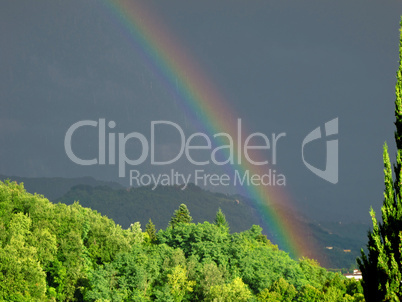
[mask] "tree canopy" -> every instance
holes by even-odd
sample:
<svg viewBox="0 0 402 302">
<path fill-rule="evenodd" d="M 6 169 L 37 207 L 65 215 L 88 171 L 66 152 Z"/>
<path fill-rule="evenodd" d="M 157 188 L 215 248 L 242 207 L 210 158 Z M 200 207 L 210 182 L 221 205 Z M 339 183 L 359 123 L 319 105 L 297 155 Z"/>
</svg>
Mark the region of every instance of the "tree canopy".
<svg viewBox="0 0 402 302">
<path fill-rule="evenodd" d="M 151 219 L 143 232 L 140 222 L 135 222 L 127 229 L 123 229 L 111 220 L 88 208 L 84 208 L 77 202 L 72 205 L 53 204 L 41 195 L 33 195 L 25 191 L 23 184 L 7 181 L 0 184 L 0 301 L 313 301 L 312 297 L 318 301 L 360 301 L 361 291 L 360 285 L 338 274 L 327 271 L 312 260 L 304 259 L 298 261 L 291 259 L 287 253 L 281 251 L 261 234 L 262 228 L 256 225 L 244 232 L 230 234 L 222 211 L 218 211 L 215 223 L 192 223 L 190 213 L 185 205 L 181 205 L 171 218 L 175 225 L 156 232 Z"/>
</svg>

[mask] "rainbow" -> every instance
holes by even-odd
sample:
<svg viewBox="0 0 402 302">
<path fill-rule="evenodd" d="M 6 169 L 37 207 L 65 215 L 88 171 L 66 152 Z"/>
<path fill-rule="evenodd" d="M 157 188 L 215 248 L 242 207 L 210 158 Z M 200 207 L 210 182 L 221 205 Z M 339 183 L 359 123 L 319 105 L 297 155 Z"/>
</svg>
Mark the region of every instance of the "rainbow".
<svg viewBox="0 0 402 302">
<path fill-rule="evenodd" d="M 142 56 L 148 67 L 155 71 L 159 78 L 172 93 L 179 98 L 186 113 L 191 115 L 191 118 L 209 134 L 224 132 L 236 139 L 238 130 L 236 114 L 203 72 L 201 66 L 187 53 L 182 45 L 167 29 L 154 14 L 145 6 L 145 2 L 125 0 L 103 0 L 106 8 L 118 22 L 134 47 Z M 246 186 L 244 193 L 252 200 L 259 213 L 263 228 L 271 235 L 270 239 L 281 249 L 289 253 L 293 258 L 308 257 L 317 258 L 316 250 L 312 242 L 310 232 L 295 219 L 294 205 L 291 204 L 289 197 L 284 190 L 276 186 Z M 266 166 L 251 165 L 248 161 L 244 160 L 233 168 L 239 171 L 262 175 L 266 173 Z M 246 132 L 242 126 L 242 138 L 246 137 Z M 232 141 L 235 147 L 241 142 Z"/>
</svg>

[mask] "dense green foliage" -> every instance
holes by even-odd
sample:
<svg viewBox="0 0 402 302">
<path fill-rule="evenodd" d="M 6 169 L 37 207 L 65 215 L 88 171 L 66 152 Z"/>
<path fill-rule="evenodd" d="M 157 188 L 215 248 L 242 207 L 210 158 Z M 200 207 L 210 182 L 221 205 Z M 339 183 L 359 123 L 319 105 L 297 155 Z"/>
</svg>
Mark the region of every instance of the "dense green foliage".
<svg viewBox="0 0 402 302">
<path fill-rule="evenodd" d="M 358 262 L 363 275 L 363 282 L 364 294 L 367 301 L 402 301 L 402 189 L 402 84 L 402 30 L 400 34 L 399 53 L 399 66 L 397 74 L 395 110 L 396 120 L 395 124 L 396 126 L 395 137 L 397 149 L 397 153 L 396 164 L 394 165 L 395 181 L 393 181 L 392 170 L 387 146 L 385 143 L 383 156 L 384 164 L 384 179 L 385 183 L 384 200 L 381 210 L 382 218 L 382 222 L 377 222 L 373 209 L 371 208 L 370 213 L 373 223 L 373 230 L 368 233 L 368 252 L 367 256 L 362 250 L 362 255 Z"/>
<path fill-rule="evenodd" d="M 254 224 L 263 226 L 263 233 L 269 236 L 269 229 L 259 217 L 258 212 L 254 207 L 255 202 L 243 196 L 221 194 L 207 191 L 191 184 L 183 191 L 180 186 L 160 186 L 154 190 L 150 187 L 144 187 L 115 190 L 105 186 L 99 187 L 94 187 L 86 185 L 79 185 L 74 187 L 58 201 L 68 204 L 73 204 L 77 199 L 82 205 L 96 210 L 112 219 L 123 227 L 128 228 L 133 221 L 138 221 L 143 225 L 148 223 L 149 218 L 151 218 L 157 230 L 165 228 L 168 224 L 174 211 L 179 207 L 181 203 L 185 203 L 192 214 L 193 222 L 215 221 L 217 213 L 221 207 L 221 212 L 225 214 L 225 219 L 230 227 L 230 232 L 240 232 L 248 229 Z M 366 231 L 370 225 L 341 224 L 317 223 L 309 220 L 302 216 L 291 217 L 311 231 L 311 238 L 305 239 L 315 242 L 315 246 L 320 247 L 319 262 L 329 268 L 344 268 L 348 269 L 356 266 L 356 259 L 360 254 L 360 249 L 365 245 Z M 327 250 L 326 247 L 333 247 Z"/>
<path fill-rule="evenodd" d="M 70 206 L 63 204 L 53 204 L 41 196 L 27 193 L 22 185 L 7 182 L 0 185 L 0 259 L 0 298 L 9 301 L 43 301 L 47 297 L 62 301 L 80 299 L 83 289 L 88 283 L 88 273 L 100 264 L 111 262 L 119 252 L 129 251 L 134 241 L 134 236 L 128 230 L 124 230 L 110 219 L 103 217 L 95 211 L 82 207 L 77 203 Z"/>
<path fill-rule="evenodd" d="M 346 279 L 341 275 L 329 272 L 312 260 L 306 259 L 295 261 L 274 245 L 263 235 L 259 226 L 254 226 L 246 232 L 230 234 L 221 214 L 217 213 L 217 223 L 203 223 L 179 222 L 155 234 L 151 220 L 143 233 L 140 223 L 134 222 L 126 231 L 111 220 L 88 208 L 84 208 L 77 203 L 69 206 L 62 204 L 53 204 L 42 196 L 27 193 L 22 185 L 14 182 L 0 183 L 0 300 L 11 301 L 362 301 L 360 282 Z"/>
</svg>

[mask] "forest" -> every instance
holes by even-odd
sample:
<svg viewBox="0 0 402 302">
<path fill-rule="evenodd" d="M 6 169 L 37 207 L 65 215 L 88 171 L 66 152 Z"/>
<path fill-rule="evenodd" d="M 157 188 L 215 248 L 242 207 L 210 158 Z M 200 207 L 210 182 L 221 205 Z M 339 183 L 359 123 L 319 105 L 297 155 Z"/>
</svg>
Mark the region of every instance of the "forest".
<svg viewBox="0 0 402 302">
<path fill-rule="evenodd" d="M 51 202 L 42 195 L 27 193 L 22 183 L 6 181 L 0 183 L 0 299 L 6 301 L 364 301 L 363 289 L 359 282 L 322 268 L 316 260 L 306 258 L 295 260 L 268 240 L 258 225 L 254 225 L 248 230 L 233 234 L 223 212 L 219 209 L 214 220 L 195 224 L 186 205 L 182 204 L 174 211 L 168 224 L 164 229 L 156 231 L 155 225 L 150 219 L 144 227 L 137 221 L 125 229 L 107 217 L 89 208 L 82 207 L 77 201 L 71 205 Z"/>
<path fill-rule="evenodd" d="M 181 203 L 185 203 L 190 210 L 195 223 L 213 220 L 219 208 L 225 213 L 226 219 L 230 225 L 231 232 L 241 232 L 247 230 L 254 224 L 259 225 L 263 228 L 262 233 L 275 243 L 275 237 L 255 206 L 256 201 L 248 197 L 238 194 L 224 194 L 203 189 L 190 183 L 184 191 L 178 186 L 159 186 L 153 191 L 151 186 L 125 188 L 117 183 L 100 181 L 90 177 L 68 178 L 52 177 L 44 178 L 17 177 L 9 175 L 0 175 L 0 181 L 11 179 L 19 183 L 23 182 L 25 189 L 29 192 L 36 192 L 45 196 L 51 201 L 55 203 L 61 202 L 70 205 L 77 201 L 83 206 L 97 211 L 113 220 L 124 228 L 128 228 L 133 222 L 139 222 L 145 226 L 151 217 L 157 230 L 166 228 L 172 214 L 177 209 Z M 337 271 L 341 270 L 345 273 L 350 272 L 357 267 L 356 259 L 360 254 L 360 249 L 366 245 L 367 239 L 367 231 L 371 226 L 367 223 L 339 221 L 314 220 L 297 211 L 292 218 L 309 230 L 309 237 L 316 249 L 314 254 L 304 256 L 315 259 L 325 268 Z M 277 205 L 285 210 L 285 206 Z"/>
</svg>

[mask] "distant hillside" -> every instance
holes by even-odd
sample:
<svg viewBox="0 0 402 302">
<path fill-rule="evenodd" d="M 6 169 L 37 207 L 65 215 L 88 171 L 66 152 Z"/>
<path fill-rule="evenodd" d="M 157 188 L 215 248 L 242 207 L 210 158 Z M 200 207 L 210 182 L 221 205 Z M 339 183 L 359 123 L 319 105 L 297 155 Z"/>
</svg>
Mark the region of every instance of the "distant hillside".
<svg viewBox="0 0 402 302">
<path fill-rule="evenodd" d="M 23 182 L 25 188 L 28 192 L 41 194 L 45 196 L 50 200 L 53 201 L 67 193 L 72 187 L 80 184 L 84 185 L 97 186 L 107 186 L 113 189 L 122 189 L 123 187 L 119 184 L 115 182 L 110 182 L 100 181 L 95 179 L 91 177 L 67 178 L 56 177 L 50 178 L 35 178 L 14 176 L 10 176 L 0 175 L 0 181 L 4 181 L 8 179 L 15 181 L 19 183 Z"/>
<path fill-rule="evenodd" d="M 191 184 L 183 191 L 180 186 L 174 186 L 158 187 L 154 190 L 149 187 L 143 187 L 118 190 L 114 190 L 106 186 L 94 187 L 87 185 L 78 185 L 74 187 L 62 197 L 56 200 L 67 204 L 71 204 L 75 201 L 79 201 L 81 205 L 94 209 L 111 218 L 124 228 L 128 228 L 132 223 L 139 221 L 144 227 L 150 218 L 154 221 L 157 229 L 161 229 L 166 228 L 173 213 L 181 203 L 185 203 L 188 207 L 192 215 L 194 222 L 214 221 L 213 220 L 219 208 L 224 212 L 230 225 L 232 232 L 240 232 L 248 229 L 254 224 L 259 224 L 258 216 L 254 208 L 244 198 L 237 196 L 231 196 L 219 193 L 213 193 L 202 189 Z"/>
<path fill-rule="evenodd" d="M 320 221 L 318 224 L 321 228 L 332 234 L 347 238 L 353 239 L 360 238 L 364 238 L 364 242 L 366 242 L 367 232 L 372 227 L 364 223 L 357 222 L 347 223 L 338 222 Z"/>
<path fill-rule="evenodd" d="M 361 248 L 365 248 L 367 241 L 367 237 L 366 233 L 350 231 L 348 235 L 338 233 L 337 224 L 335 223 L 326 223 L 328 226 L 324 228 L 318 223 L 309 223 L 310 229 L 314 235 L 314 239 L 318 242 L 321 250 L 322 263 L 326 263 L 327 268 L 346 268 L 348 269 L 356 265 L 356 258 L 360 256 L 360 252 Z M 344 229 L 349 229 L 351 230 L 355 228 L 355 224 L 344 224 Z M 368 225 L 364 227 L 368 230 Z M 360 228 L 364 228 L 362 224 Z"/>
</svg>

